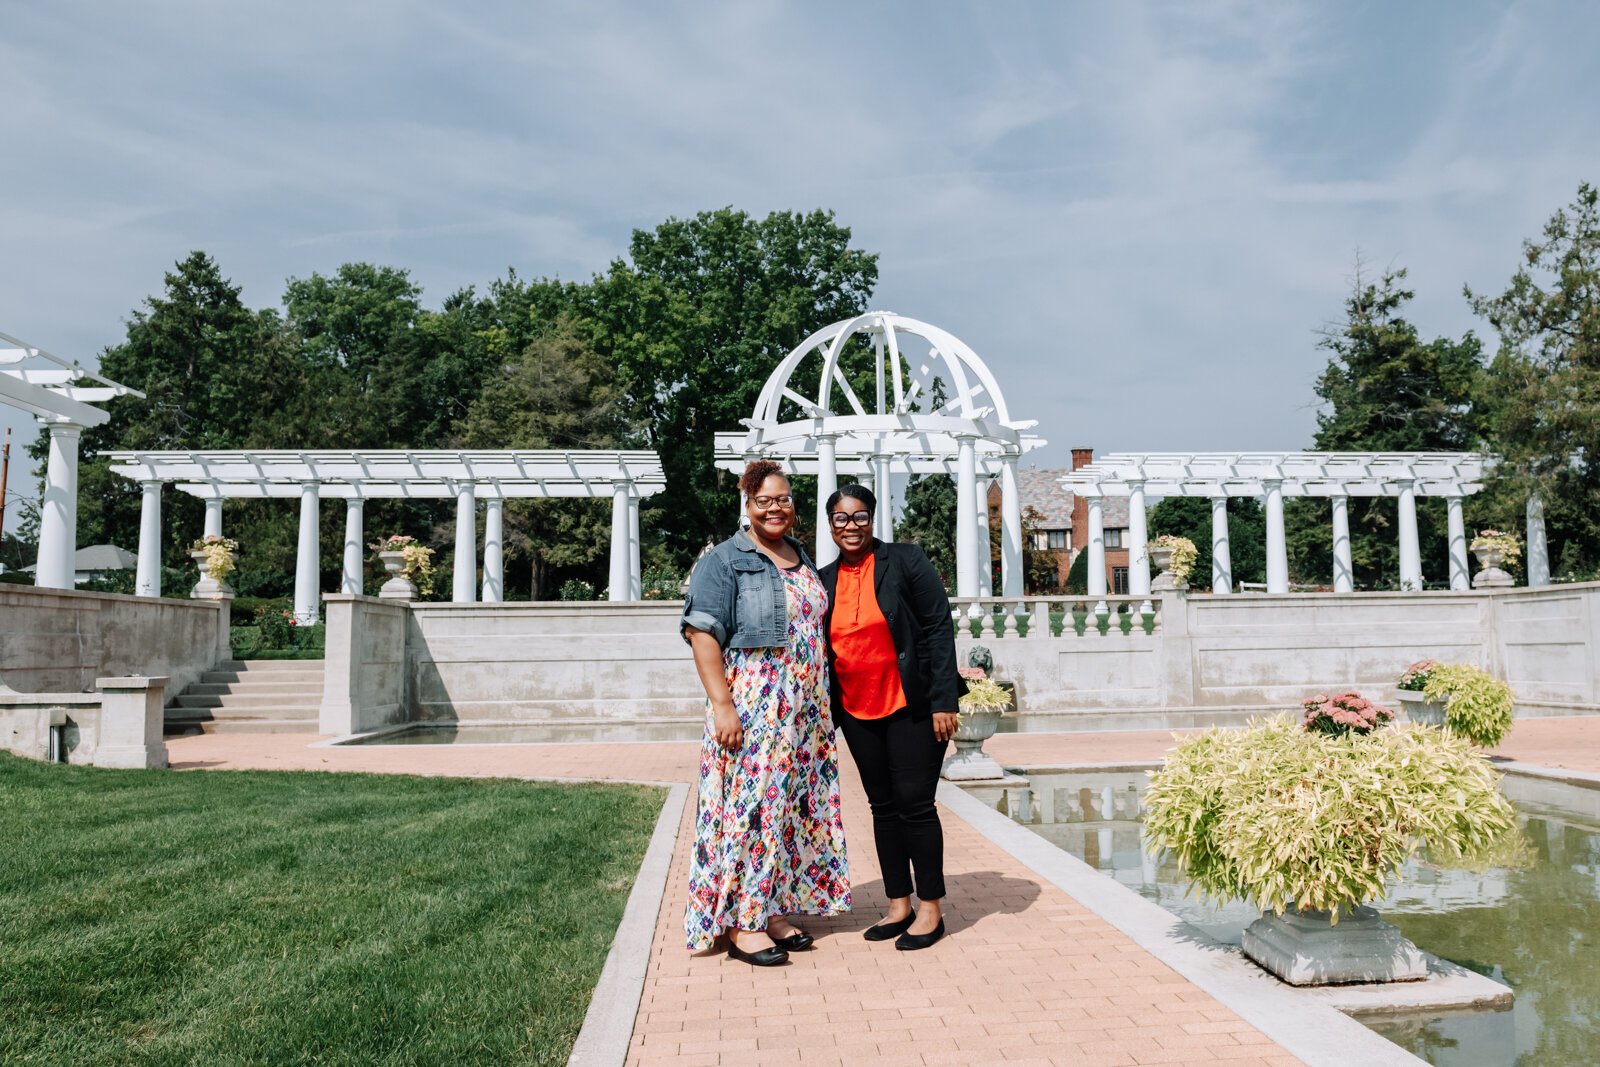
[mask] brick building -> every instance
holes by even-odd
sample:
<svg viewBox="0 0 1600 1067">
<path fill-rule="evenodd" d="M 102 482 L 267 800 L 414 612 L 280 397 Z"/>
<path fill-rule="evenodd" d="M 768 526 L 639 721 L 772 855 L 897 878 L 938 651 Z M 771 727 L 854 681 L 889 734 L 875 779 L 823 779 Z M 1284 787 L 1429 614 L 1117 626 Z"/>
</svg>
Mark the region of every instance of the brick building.
<svg viewBox="0 0 1600 1067">
<path fill-rule="evenodd" d="M 1063 590 L 1073 561 L 1088 547 L 1087 501 L 1064 488 L 1058 479 L 1069 471 L 1061 469 L 1021 468 L 1018 472 L 1018 483 L 1024 518 L 1024 528 L 1033 538 L 1032 550 L 1048 551 L 1057 557 L 1056 580 L 1052 589 L 1028 590 L 1030 594 Z M 1103 529 L 1108 591 L 1115 594 L 1128 593 L 1128 502 L 1126 497 L 1105 497 L 1103 504 Z M 998 484 L 992 484 L 988 496 L 991 524 L 998 523 L 1001 494 Z M 1074 448 L 1072 452 L 1072 471 L 1093 462 L 1092 448 Z M 1029 508 L 1037 513 L 1037 519 L 1030 525 Z"/>
</svg>

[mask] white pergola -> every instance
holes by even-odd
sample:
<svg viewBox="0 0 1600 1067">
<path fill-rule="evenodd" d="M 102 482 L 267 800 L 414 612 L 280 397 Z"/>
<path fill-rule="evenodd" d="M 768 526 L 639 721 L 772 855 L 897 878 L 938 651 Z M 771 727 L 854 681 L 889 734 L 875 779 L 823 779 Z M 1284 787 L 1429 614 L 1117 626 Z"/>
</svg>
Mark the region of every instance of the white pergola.
<svg viewBox="0 0 1600 1067">
<path fill-rule="evenodd" d="M 716 466 L 737 473 L 753 458 L 773 458 L 792 473 L 817 476 L 816 560 L 821 566 L 837 555 L 826 525 L 825 501 L 837 488 L 841 471 L 870 484 L 879 500 L 876 535 L 891 541 L 895 476 L 941 473 L 953 475 L 957 485 L 957 591 L 960 596 L 991 596 L 988 491 L 992 478 L 999 476 L 1002 490 L 1002 585 L 1005 596 L 1023 595 L 1021 507 L 1016 466 L 1021 455 L 1046 442 L 1024 431 L 1036 423 L 1013 420 L 994 375 L 970 347 L 940 328 L 890 312 L 876 311 L 830 324 L 811 335 L 785 357 L 767 379 L 745 431 L 716 434 Z M 839 362 L 856 334 L 872 345 L 875 391 L 864 401 L 854 390 Z M 816 380 L 794 380 L 803 362 L 814 356 L 820 364 Z M 946 393 L 935 408 L 936 382 Z"/>
<path fill-rule="evenodd" d="M 318 519 L 320 498 L 344 499 L 346 513 L 341 592 L 360 594 L 362 589 L 364 503 L 370 499 L 455 499 L 457 514 L 452 599 L 458 603 L 477 600 L 476 507 L 481 500 L 485 508 L 482 601 L 503 600 L 503 504 L 509 498 L 612 498 L 610 599 L 635 601 L 641 597 L 639 501 L 664 489 L 665 479 L 657 453 L 645 451 L 462 451 L 449 450 L 271 451 L 128 451 L 107 453 L 113 472 L 140 483 L 143 490 L 136 584 L 139 595 L 160 596 L 160 491 L 166 482 L 205 502 L 204 534 L 221 534 L 224 499 L 299 499 L 300 513 L 294 608 L 297 620 L 314 623 L 318 613 Z"/>
<path fill-rule="evenodd" d="M 0 331 L 0 403 L 32 414 L 49 432 L 45 490 L 41 503 L 39 542 L 35 581 L 39 587 L 71 589 L 75 583 L 75 567 L 79 438 L 84 429 L 106 423 L 110 415 L 92 404 L 125 395 L 142 398 L 144 394 Z"/>
<path fill-rule="evenodd" d="M 1480 489 L 1487 456 L 1470 453 L 1405 453 L 1265 452 L 1257 453 L 1122 453 L 1108 455 L 1061 478 L 1064 487 L 1085 497 L 1088 507 L 1089 594 L 1106 593 L 1101 499 L 1120 495 L 1129 498 L 1130 594 L 1148 594 L 1150 579 L 1147 554 L 1146 497 L 1206 496 L 1212 503 L 1212 590 L 1217 593 L 1233 592 L 1226 505 L 1228 497 L 1262 498 L 1266 522 L 1267 592 L 1277 594 L 1289 591 L 1283 505 L 1285 496 L 1327 497 L 1332 505 L 1332 553 L 1335 591 L 1353 591 L 1347 500 L 1352 496 L 1395 497 L 1398 501 L 1399 581 L 1403 590 L 1421 591 L 1423 583 L 1416 518 L 1417 496 L 1443 496 L 1447 503 L 1449 579 L 1451 589 L 1470 589 L 1462 500 Z"/>
</svg>

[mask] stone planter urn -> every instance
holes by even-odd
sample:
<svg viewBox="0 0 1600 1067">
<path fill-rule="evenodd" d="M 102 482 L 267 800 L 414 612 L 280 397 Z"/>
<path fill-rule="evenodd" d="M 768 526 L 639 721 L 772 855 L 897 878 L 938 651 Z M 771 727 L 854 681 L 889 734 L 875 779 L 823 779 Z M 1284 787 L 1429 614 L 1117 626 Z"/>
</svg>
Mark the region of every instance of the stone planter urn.
<svg viewBox="0 0 1600 1067">
<path fill-rule="evenodd" d="M 1480 569 L 1472 579 L 1473 588 L 1501 588 L 1513 586 L 1514 582 L 1512 576 L 1501 568 L 1504 557 L 1503 550 L 1496 547 L 1473 548 L 1473 554 L 1477 558 Z"/>
<path fill-rule="evenodd" d="M 216 600 L 234 596 L 236 592 L 223 581 L 212 576 L 207 564 L 207 554 L 202 551 L 190 551 L 191 558 L 195 563 L 199 572 L 199 580 L 191 591 L 191 598 Z M 230 553 L 236 569 L 238 558 L 238 553 Z"/>
<path fill-rule="evenodd" d="M 1245 955 L 1282 980 L 1296 986 L 1423 980 L 1428 975 L 1427 957 L 1394 926 L 1380 919 L 1376 910 L 1365 905 L 1343 910 L 1337 925 L 1331 925 L 1329 912 L 1288 910 L 1281 916 L 1267 911 L 1241 934 L 1241 947 Z"/>
<path fill-rule="evenodd" d="M 1158 569 L 1159 573 L 1151 584 L 1151 592 L 1178 591 L 1188 590 L 1187 580 L 1176 578 L 1171 572 L 1171 566 L 1174 549 L 1170 546 L 1149 546 L 1148 551 L 1151 564 Z"/>
<path fill-rule="evenodd" d="M 400 551 L 380 551 L 377 556 L 390 577 L 381 587 L 378 596 L 383 599 L 414 600 L 418 594 L 417 586 L 404 575 L 405 555 Z"/>
<path fill-rule="evenodd" d="M 1007 778 L 1006 772 L 993 758 L 984 752 L 982 746 L 997 731 L 1002 708 L 962 711 L 960 723 L 954 736 L 956 751 L 945 759 L 941 773 L 943 778 L 954 781 L 970 781 Z"/>
<path fill-rule="evenodd" d="M 1398 690 L 1398 696 L 1400 705 L 1408 721 L 1415 723 L 1444 727 L 1446 718 L 1446 702 L 1426 699 L 1420 691 Z"/>
</svg>

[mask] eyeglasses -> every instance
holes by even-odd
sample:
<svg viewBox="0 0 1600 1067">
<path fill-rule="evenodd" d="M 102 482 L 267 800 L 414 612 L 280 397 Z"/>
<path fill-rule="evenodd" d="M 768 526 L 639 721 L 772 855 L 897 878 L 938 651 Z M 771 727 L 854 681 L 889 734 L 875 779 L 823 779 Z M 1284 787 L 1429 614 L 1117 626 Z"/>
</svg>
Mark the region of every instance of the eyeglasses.
<svg viewBox="0 0 1600 1067">
<path fill-rule="evenodd" d="M 751 501 L 757 509 L 767 510 L 775 506 L 784 509 L 790 509 L 793 505 L 793 499 L 791 495 L 786 494 L 778 496 L 755 496 Z"/>
<path fill-rule="evenodd" d="M 872 517 L 870 512 L 863 510 L 852 513 L 836 512 L 830 514 L 830 521 L 833 527 L 842 529 L 852 524 L 859 527 L 865 527 L 870 525 Z"/>
</svg>

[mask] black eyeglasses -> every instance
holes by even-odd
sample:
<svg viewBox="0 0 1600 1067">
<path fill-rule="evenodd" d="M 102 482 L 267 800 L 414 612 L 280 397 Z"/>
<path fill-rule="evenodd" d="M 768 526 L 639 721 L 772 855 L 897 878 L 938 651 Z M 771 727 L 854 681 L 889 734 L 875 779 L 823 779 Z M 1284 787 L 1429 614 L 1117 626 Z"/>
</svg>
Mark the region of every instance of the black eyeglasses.
<svg viewBox="0 0 1600 1067">
<path fill-rule="evenodd" d="M 757 509 L 766 510 L 775 506 L 782 509 L 793 508 L 793 499 L 791 495 L 786 494 L 777 496 L 757 496 L 750 499 Z"/>
<path fill-rule="evenodd" d="M 866 527 L 871 524 L 872 516 L 870 512 L 863 510 L 852 513 L 836 512 L 830 513 L 830 521 L 833 527 L 843 529 L 852 524 L 859 527 Z"/>
</svg>

